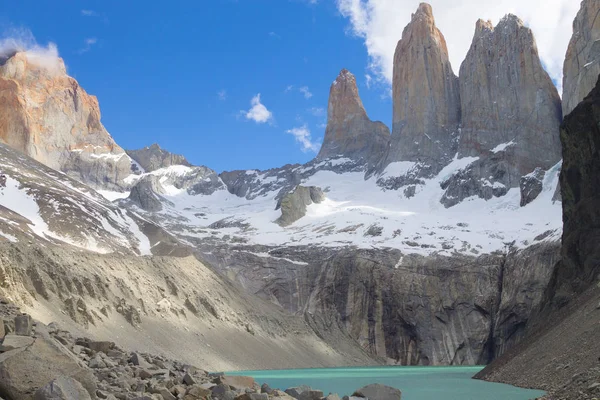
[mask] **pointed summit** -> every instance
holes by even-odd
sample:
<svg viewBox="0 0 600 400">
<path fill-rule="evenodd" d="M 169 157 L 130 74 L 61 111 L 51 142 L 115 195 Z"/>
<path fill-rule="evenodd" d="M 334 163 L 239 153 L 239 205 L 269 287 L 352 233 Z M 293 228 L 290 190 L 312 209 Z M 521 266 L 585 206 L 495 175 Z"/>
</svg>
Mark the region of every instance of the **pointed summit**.
<svg viewBox="0 0 600 400">
<path fill-rule="evenodd" d="M 458 79 L 453 72 L 449 59 L 445 38 L 436 26 L 431 6 L 423 2 L 412 16 L 411 21 L 405 28 L 396 48 L 394 59 L 393 88 L 393 116 L 392 143 L 386 164 L 395 161 L 420 161 L 432 166 L 434 170 L 440 168 L 454 156 L 452 141 L 453 135 L 457 132 L 460 119 L 460 105 Z"/>
<path fill-rule="evenodd" d="M 462 126 L 459 148 L 459 156 L 480 156 L 502 144 L 513 143 L 509 150 L 514 154 L 512 163 L 516 168 L 515 174 L 509 182 L 502 182 L 509 187 L 517 187 L 520 176 L 530 173 L 538 166 L 546 169 L 557 163 L 560 158 L 559 126 L 561 120 L 560 97 L 548 74 L 542 66 L 533 34 L 517 16 L 509 14 L 502 19 L 495 28 L 488 22 L 478 20 L 472 44 L 460 70 L 460 93 L 462 113 Z"/>
<path fill-rule="evenodd" d="M 594 0 L 584 0 L 581 4 L 581 8 L 573 23 L 573 35 L 569 44 L 564 65 L 563 88 L 563 112 L 566 117 L 588 94 L 595 87 L 600 71 L 600 1 Z"/>
<path fill-rule="evenodd" d="M 363 160 L 369 163 L 373 163 L 384 154 L 387 149 L 389 140 L 389 130 L 382 122 L 374 122 L 369 119 L 360 98 L 355 77 L 348 70 L 343 69 L 331 86 L 328 107 L 328 121 L 323 144 L 319 153 L 318 158 L 322 159 L 340 156 L 357 160 Z"/>
<path fill-rule="evenodd" d="M 174 154 L 161 148 L 156 142 L 150 146 L 137 150 L 127 150 L 127 154 L 143 168 L 145 172 L 151 172 L 156 170 L 174 165 L 180 165 L 189 167 L 192 166 L 183 155 Z"/>
</svg>

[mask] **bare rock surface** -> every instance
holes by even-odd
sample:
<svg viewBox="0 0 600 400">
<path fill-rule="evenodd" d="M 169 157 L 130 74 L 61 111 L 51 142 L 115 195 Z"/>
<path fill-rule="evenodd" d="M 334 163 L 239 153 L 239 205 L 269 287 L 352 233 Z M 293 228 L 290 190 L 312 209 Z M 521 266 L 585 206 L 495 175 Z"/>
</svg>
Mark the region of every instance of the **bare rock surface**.
<svg viewBox="0 0 600 400">
<path fill-rule="evenodd" d="M 319 204 L 325 199 L 325 195 L 321 189 L 317 187 L 307 187 L 299 185 L 295 189 L 294 191 L 284 196 L 277 205 L 277 209 L 281 209 L 282 215 L 277 221 L 281 226 L 286 226 L 290 225 L 305 215 L 308 206 L 314 203 Z"/>
<path fill-rule="evenodd" d="M 583 0 L 581 4 L 581 8 L 573 23 L 573 35 L 569 44 L 564 65 L 563 78 L 563 111 L 564 115 L 571 113 L 576 106 L 583 100 L 594 87 L 600 74 L 600 3 L 595 0 Z"/>
<path fill-rule="evenodd" d="M 79 85 L 76 80 L 67 75 L 62 59 L 57 59 L 54 65 L 50 66 L 36 62 L 35 56 L 16 50 L 0 64 L 0 108 L 6 111 L 1 114 L 0 127 L 0 141 L 50 167 L 97 188 L 119 190 L 124 186 L 123 179 L 131 174 L 131 161 L 123 149 L 117 145 L 100 121 L 100 109 L 96 97 L 87 94 Z"/>
<path fill-rule="evenodd" d="M 174 154 L 166 150 L 162 149 L 159 145 L 155 143 L 148 147 L 137 150 L 127 150 L 127 154 L 142 168 L 144 172 L 151 172 L 162 168 L 166 168 L 175 165 L 181 165 L 189 167 L 192 166 L 183 155 Z"/>
<path fill-rule="evenodd" d="M 387 150 L 390 138 L 389 130 L 382 122 L 374 122 L 369 119 L 360 98 L 354 75 L 344 68 L 332 85 L 330 91 L 328 109 L 328 120 L 324 140 L 317 158 L 322 159 L 340 157 L 346 157 L 372 164 L 378 161 Z"/>
<path fill-rule="evenodd" d="M 402 37 L 396 48 L 394 59 L 393 88 L 393 121 L 390 151 L 385 164 L 396 161 L 409 161 L 422 162 L 432 167 L 434 173 L 451 160 L 456 151 L 455 141 L 460 121 L 460 103 L 459 82 L 450 65 L 445 38 L 436 26 L 431 5 L 422 2 L 403 32 Z"/>
</svg>

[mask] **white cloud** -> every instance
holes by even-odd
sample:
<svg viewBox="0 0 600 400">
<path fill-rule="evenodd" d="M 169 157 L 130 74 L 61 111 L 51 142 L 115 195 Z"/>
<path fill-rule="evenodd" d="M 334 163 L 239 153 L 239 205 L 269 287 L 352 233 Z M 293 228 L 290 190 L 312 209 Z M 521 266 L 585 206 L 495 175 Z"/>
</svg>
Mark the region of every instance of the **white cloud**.
<svg viewBox="0 0 600 400">
<path fill-rule="evenodd" d="M 81 11 L 81 15 L 84 16 L 91 17 L 95 17 L 100 16 L 98 13 L 93 10 L 83 9 Z"/>
<path fill-rule="evenodd" d="M 288 85 L 284 91 L 284 93 L 287 93 L 293 90 L 294 88 L 294 86 L 292 85 Z"/>
<path fill-rule="evenodd" d="M 286 133 L 293 135 L 295 139 L 301 146 L 301 150 L 304 152 L 308 152 L 310 151 L 316 153 L 320 149 L 320 144 L 312 141 L 311 133 L 307 126 L 303 124 L 303 126 L 294 128 L 286 131 Z"/>
<path fill-rule="evenodd" d="M 30 30 L 23 28 L 16 29 L 14 28 L 5 32 L 0 39 L 0 59 L 6 58 L 13 55 L 16 52 L 25 52 L 28 60 L 31 63 L 45 69 L 51 73 L 57 75 L 63 72 L 64 65 L 59 56 L 57 46 L 51 42 L 44 46 L 38 44 Z"/>
<path fill-rule="evenodd" d="M 255 121 L 257 123 L 266 123 L 273 120 L 273 113 L 266 108 L 261 102 L 260 93 L 251 99 L 251 109 L 244 113 L 247 119 Z"/>
<path fill-rule="evenodd" d="M 313 107 L 309 109 L 309 111 L 313 116 L 318 117 L 322 117 L 326 115 L 326 111 L 324 108 L 320 107 Z"/>
<path fill-rule="evenodd" d="M 224 88 L 223 90 L 220 90 L 217 94 L 219 100 L 224 101 L 227 99 L 227 92 Z"/>
<path fill-rule="evenodd" d="M 310 99 L 313 95 L 310 91 L 308 87 L 307 86 L 303 86 L 298 89 L 304 96 L 306 99 Z"/>
<path fill-rule="evenodd" d="M 97 43 L 97 39 L 94 37 L 90 38 L 86 38 L 84 41 L 84 47 L 78 50 L 78 53 L 81 54 L 85 53 L 91 50 L 92 46 L 96 44 Z"/>
<path fill-rule="evenodd" d="M 436 19 L 436 23 L 446 39 L 452 65 L 456 75 L 471 44 L 476 22 L 479 18 L 490 19 L 496 24 L 506 13 L 512 13 L 520 17 L 534 32 L 542 62 L 552 78 L 560 84 L 562 77 L 562 67 L 568 43 L 572 34 L 572 22 L 579 8 L 580 1 L 567 0 L 430 0 Z M 396 45 L 402 34 L 402 31 L 419 5 L 420 0 L 409 1 L 387 0 L 336 0 L 338 9 L 342 15 L 349 19 L 351 32 L 364 39 L 370 61 L 368 68 L 374 80 L 388 84 L 392 81 L 393 57 Z"/>
</svg>

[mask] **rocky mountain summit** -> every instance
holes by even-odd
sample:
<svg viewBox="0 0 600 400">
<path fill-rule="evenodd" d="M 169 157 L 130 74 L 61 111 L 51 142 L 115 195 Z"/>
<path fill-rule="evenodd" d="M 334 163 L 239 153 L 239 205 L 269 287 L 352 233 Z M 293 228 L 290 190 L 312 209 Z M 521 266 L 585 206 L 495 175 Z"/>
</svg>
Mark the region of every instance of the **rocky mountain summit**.
<svg viewBox="0 0 600 400">
<path fill-rule="evenodd" d="M 369 119 L 360 98 L 354 75 L 344 68 L 331 86 L 327 113 L 328 117 L 324 140 L 317 158 L 322 160 L 330 158 L 343 157 L 363 161 L 369 164 L 375 163 L 388 148 L 390 136 L 389 130 L 382 122 L 374 122 Z"/>
<path fill-rule="evenodd" d="M 431 167 L 431 173 L 436 173 L 453 158 L 456 151 L 456 141 L 460 120 L 460 98 L 458 78 L 453 73 L 444 36 L 436 26 L 432 8 L 429 4 L 422 3 L 403 32 L 402 37 L 397 46 L 394 57 L 393 90 L 393 113 L 391 145 L 386 163 L 401 161 L 420 162 Z"/>
<path fill-rule="evenodd" d="M 0 141 L 46 165 L 93 187 L 119 190 L 123 185 L 122 181 L 131 174 L 131 161 L 123 149 L 117 145 L 100 121 L 100 109 L 96 97 L 88 95 L 79 85 L 76 80 L 68 76 L 62 58 L 49 65 L 35 56 L 15 49 L 3 55 L 0 64 L 0 107 L 3 111 L 0 122 Z"/>
<path fill-rule="evenodd" d="M 190 167 L 192 166 L 183 155 L 179 155 L 171 153 L 163 149 L 156 143 L 148 147 L 137 150 L 127 150 L 127 154 L 144 170 L 140 172 L 152 172 L 158 169 L 165 168 L 175 165 L 180 165 Z"/>
</svg>

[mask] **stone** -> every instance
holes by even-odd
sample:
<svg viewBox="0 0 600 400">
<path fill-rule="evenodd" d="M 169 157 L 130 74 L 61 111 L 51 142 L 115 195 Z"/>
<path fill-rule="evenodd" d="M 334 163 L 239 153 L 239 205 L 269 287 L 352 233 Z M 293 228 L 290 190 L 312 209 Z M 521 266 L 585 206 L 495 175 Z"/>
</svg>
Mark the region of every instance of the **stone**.
<svg viewBox="0 0 600 400">
<path fill-rule="evenodd" d="M 372 384 L 359 389 L 352 395 L 355 396 L 367 398 L 370 400 L 401 400 L 401 391 L 397 389 L 387 386 L 380 384 Z"/>
<path fill-rule="evenodd" d="M 32 317 L 26 314 L 22 314 L 17 316 L 16 316 L 14 320 L 15 324 L 15 334 L 21 336 L 29 336 L 32 334 L 33 324 Z"/>
<path fill-rule="evenodd" d="M 79 382 L 71 377 L 66 377 L 62 376 L 53 380 L 49 383 L 36 391 L 34 396 L 34 400 L 91 400 L 91 396 Z"/>
<path fill-rule="evenodd" d="M 166 388 L 162 387 L 162 388 L 155 389 L 154 393 L 160 394 L 164 400 L 177 400 L 177 398 Z"/>
<path fill-rule="evenodd" d="M 368 117 L 359 95 L 355 77 L 348 70 L 343 69 L 331 86 L 327 114 L 327 123 L 324 140 L 316 159 L 322 160 L 330 158 L 344 157 L 365 162 L 369 164 L 374 164 L 384 155 L 387 150 L 390 139 L 389 129 L 381 122 L 371 121 Z"/>
<path fill-rule="evenodd" d="M 235 398 L 236 394 L 230 389 L 229 385 L 223 384 L 217 384 L 217 385 L 211 388 L 211 393 L 212 397 L 218 400 L 232 400 Z"/>
<path fill-rule="evenodd" d="M 269 395 L 265 393 L 245 393 L 235 397 L 235 400 L 269 400 Z"/>
<path fill-rule="evenodd" d="M 445 38 L 436 26 L 431 5 L 422 2 L 408 24 L 404 29 L 395 51 L 393 69 L 393 110 L 391 144 L 384 166 L 394 161 L 411 161 L 423 163 L 431 167 L 429 173 L 436 173 L 453 158 L 456 151 L 455 140 L 460 122 L 460 105 L 459 82 L 451 67 Z"/>
<path fill-rule="evenodd" d="M 523 207 L 529 204 L 537 198 L 542 191 L 543 187 L 543 182 L 545 175 L 545 171 L 540 168 L 536 168 L 533 172 L 529 174 L 522 177 L 520 183 L 520 187 L 521 197 L 520 206 Z"/>
<path fill-rule="evenodd" d="M 137 353 L 132 353 L 129 361 L 134 365 L 149 369 L 151 365 L 141 354 Z"/>
<path fill-rule="evenodd" d="M 126 150 L 127 154 L 147 173 L 163 168 L 166 168 L 175 165 L 180 165 L 190 167 L 192 166 L 183 155 L 179 155 L 171 153 L 163 149 L 156 143 L 148 147 L 137 150 Z"/>
<path fill-rule="evenodd" d="M 115 343 L 114 342 L 104 341 L 90 341 L 87 346 L 87 347 L 96 352 L 101 352 L 105 354 L 107 354 L 115 347 Z"/>
<path fill-rule="evenodd" d="M 8 398 L 23 399 L 32 399 L 35 392 L 59 376 L 70 377 L 76 380 L 83 386 L 93 399 L 96 397 L 96 381 L 91 371 L 82 367 L 75 356 L 65 347 L 51 337 L 41 326 L 36 331 L 37 337 L 32 345 L 27 347 L 13 350 L 0 354 L 0 392 Z"/>
<path fill-rule="evenodd" d="M 323 392 L 318 390 L 308 390 L 304 391 L 299 395 L 298 400 L 321 400 L 323 397 Z"/>
<path fill-rule="evenodd" d="M 9 334 L 11 335 L 6 335 L 1 345 L 0 350 L 4 352 L 12 350 L 29 346 L 33 344 L 35 340 L 33 337 L 27 336 L 21 336 L 15 335 Z"/>
<path fill-rule="evenodd" d="M 191 395 L 196 397 L 194 398 L 201 398 L 208 397 L 212 392 L 209 388 L 205 388 L 199 385 L 194 385 L 190 387 L 189 387 L 186 394 Z"/>
<path fill-rule="evenodd" d="M 285 393 L 295 398 L 299 398 L 299 397 L 303 392 L 312 390 L 309 386 L 305 385 L 300 385 L 300 386 L 288 388 L 285 391 Z"/>
<path fill-rule="evenodd" d="M 89 367 L 95 369 L 101 368 L 105 368 L 108 366 L 107 365 L 103 359 L 97 354 L 89 361 Z"/>
<path fill-rule="evenodd" d="M 563 69 L 563 95 L 562 108 L 565 116 L 572 112 L 576 107 L 592 90 L 595 86 L 600 72 L 600 19 L 598 15 L 600 11 L 600 3 L 595 0 L 583 0 L 579 11 L 573 23 L 573 34 L 568 47 Z"/>
<path fill-rule="evenodd" d="M 313 186 L 309 187 L 298 185 L 293 192 L 286 194 L 278 203 L 276 209 L 281 209 L 282 216 L 275 222 L 282 226 L 289 226 L 306 215 L 307 207 L 308 206 L 314 203 L 319 204 L 325 199 L 325 195 L 321 189 Z"/>
<path fill-rule="evenodd" d="M 341 400 L 340 396 L 337 394 L 330 394 L 323 399 L 325 400 Z"/>
<path fill-rule="evenodd" d="M 194 385 L 198 383 L 194 377 L 188 373 L 185 373 L 185 374 L 182 379 L 185 384 L 190 386 Z"/>
<path fill-rule="evenodd" d="M 273 390 L 267 383 L 263 383 L 261 386 L 261 393 L 265 393 L 269 394 L 273 392 Z"/>
<path fill-rule="evenodd" d="M 216 383 L 228 386 L 234 390 L 238 390 L 253 389 L 256 384 L 254 378 L 247 376 L 224 375 L 217 378 Z"/>
<path fill-rule="evenodd" d="M 125 186 L 123 179 L 131 174 L 131 162 L 124 150 L 117 145 L 100 121 L 100 110 L 97 98 L 89 95 L 79 85 L 76 80 L 67 75 L 63 60 L 58 58 L 49 63 L 40 63 L 27 52 L 21 52 L 16 50 L 0 66 L 0 109 L 4 110 L 0 124 L 0 141 L 21 153 L 29 156 L 51 168 L 65 173 L 71 177 L 97 188 L 120 190 Z"/>
<path fill-rule="evenodd" d="M 4 324 L 2 320 L 0 320 L 0 340 L 1 340 L 6 336 L 7 332 L 6 332 Z"/>
</svg>

